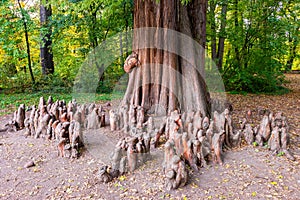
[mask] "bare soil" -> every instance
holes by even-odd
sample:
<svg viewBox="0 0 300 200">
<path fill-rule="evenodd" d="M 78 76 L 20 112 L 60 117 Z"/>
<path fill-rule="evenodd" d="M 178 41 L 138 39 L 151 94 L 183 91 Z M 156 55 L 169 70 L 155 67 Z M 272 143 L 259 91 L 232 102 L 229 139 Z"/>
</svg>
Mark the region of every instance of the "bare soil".
<svg viewBox="0 0 300 200">
<path fill-rule="evenodd" d="M 165 191 L 164 178 L 162 173 L 163 147 L 151 150 L 151 157 L 145 164 L 140 166 L 135 172 L 118 178 L 107 184 L 97 182 L 96 172 L 104 163 L 108 163 L 109 157 L 115 141 L 122 136 L 120 132 L 111 133 L 108 128 L 103 128 L 95 132 L 85 132 L 86 148 L 79 159 L 71 159 L 58 157 L 56 146 L 55 142 L 43 139 L 25 138 L 22 131 L 14 132 L 0 132 L 0 199 L 300 199 L 300 106 L 300 74 L 291 74 L 286 76 L 290 82 L 285 85 L 293 91 L 284 95 L 227 95 L 228 99 L 233 103 L 234 110 L 233 115 L 235 122 L 249 109 L 254 110 L 259 107 L 267 108 L 273 111 L 282 111 L 289 121 L 291 140 L 290 150 L 297 160 L 291 161 L 283 156 L 274 155 L 265 148 L 261 148 L 243 145 L 242 147 L 223 152 L 224 165 L 222 166 L 212 164 L 198 172 L 189 172 L 190 177 L 188 184 L 184 187 L 174 191 Z M 13 116 L 7 115 L 0 117 L 0 129 Z M 27 169 L 23 166 L 33 160 L 37 165 Z"/>
</svg>

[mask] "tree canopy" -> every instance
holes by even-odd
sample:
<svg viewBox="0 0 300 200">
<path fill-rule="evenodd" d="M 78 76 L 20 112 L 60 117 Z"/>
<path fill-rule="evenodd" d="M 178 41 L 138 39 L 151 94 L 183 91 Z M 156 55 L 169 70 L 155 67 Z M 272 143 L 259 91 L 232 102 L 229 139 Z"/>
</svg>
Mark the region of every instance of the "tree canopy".
<svg viewBox="0 0 300 200">
<path fill-rule="evenodd" d="M 125 33 L 133 28 L 133 0 L 103 0 L 99 1 L 93 0 L 48 0 L 47 4 L 51 5 L 52 15 L 47 26 L 40 26 L 39 9 L 41 3 L 46 1 L 20 1 L 23 8 L 22 12 L 16 0 L 1 0 L 0 5 L 0 88 L 14 88 L 40 89 L 55 88 L 60 91 L 72 87 L 77 73 L 88 53 L 108 38 L 123 31 L 124 37 L 119 39 L 124 49 L 122 56 L 107 68 L 104 73 L 99 79 L 98 92 L 111 92 L 113 84 L 124 74 L 122 66 L 127 54 L 125 49 L 132 44 L 126 44 Z M 300 69 L 299 48 L 299 15 L 300 0 L 267 1 L 263 0 L 223 0 L 219 1 L 209 0 L 207 16 L 207 37 L 206 44 L 207 56 L 213 59 L 221 72 L 227 90 L 255 92 L 271 92 L 279 88 L 282 82 L 282 72 Z M 51 28 L 52 50 L 55 70 L 54 74 L 47 76 L 42 76 L 42 70 L 40 60 L 40 45 L 42 41 L 41 34 Z M 29 65 L 27 57 L 25 32 L 22 17 L 22 13 L 27 24 L 33 74 L 36 79 L 36 84 L 32 85 L 30 74 L 28 69 Z M 190 1 L 182 0 L 182 4 L 185 5 Z"/>
</svg>

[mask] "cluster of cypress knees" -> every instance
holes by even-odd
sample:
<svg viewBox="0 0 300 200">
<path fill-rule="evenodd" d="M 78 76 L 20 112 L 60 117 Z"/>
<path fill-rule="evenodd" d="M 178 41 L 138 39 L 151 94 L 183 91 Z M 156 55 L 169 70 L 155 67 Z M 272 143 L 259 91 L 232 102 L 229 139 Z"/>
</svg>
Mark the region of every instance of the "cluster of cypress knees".
<svg viewBox="0 0 300 200">
<path fill-rule="evenodd" d="M 226 106 L 222 112 L 214 111 L 211 119 L 198 111 L 192 111 L 180 113 L 177 109 L 166 116 L 151 116 L 146 114 L 143 107 L 122 103 L 118 109 L 111 109 L 107 112 L 101 105 L 91 104 L 80 104 L 73 100 L 67 104 L 63 101 L 54 101 L 50 95 L 47 102 L 41 96 L 38 107 L 32 105 L 30 116 L 25 119 L 25 107 L 23 103 L 14 114 L 14 119 L 6 125 L 7 129 L 19 130 L 25 128 L 26 136 L 42 137 L 56 140 L 59 156 L 77 158 L 80 154 L 80 148 L 84 146 L 83 135 L 83 129 L 98 129 L 105 126 L 108 120 L 111 131 L 124 131 L 124 136 L 117 143 L 111 155 L 111 166 L 102 166 L 98 173 L 98 180 L 106 183 L 127 172 L 132 172 L 150 158 L 150 147 L 157 148 L 164 140 L 164 159 L 163 168 L 167 190 L 174 189 L 186 185 L 188 180 L 188 166 L 195 171 L 208 165 L 211 161 L 215 164 L 223 164 L 222 156 L 223 150 L 241 146 L 243 140 L 249 145 L 255 144 L 268 147 L 272 152 L 285 154 L 288 159 L 295 160 L 288 149 L 289 139 L 287 118 L 280 112 L 274 114 L 268 110 L 261 109 L 256 112 L 262 117 L 260 124 L 256 126 L 252 126 L 252 111 L 248 111 L 245 117 L 239 123 L 240 127 L 234 128 L 231 114 L 233 106 Z"/>
</svg>

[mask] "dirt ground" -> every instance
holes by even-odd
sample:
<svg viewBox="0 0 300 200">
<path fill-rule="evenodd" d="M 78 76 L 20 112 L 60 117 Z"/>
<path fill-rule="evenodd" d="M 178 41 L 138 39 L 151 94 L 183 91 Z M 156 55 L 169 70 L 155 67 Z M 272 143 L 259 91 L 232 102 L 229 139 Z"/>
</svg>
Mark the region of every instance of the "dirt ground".
<svg viewBox="0 0 300 200">
<path fill-rule="evenodd" d="M 113 143 L 121 136 L 117 131 L 113 136 L 108 129 L 103 128 L 95 132 L 85 132 L 86 148 L 79 159 L 71 159 L 58 157 L 55 142 L 43 139 L 25 138 L 22 131 L 16 132 L 0 132 L 0 199 L 300 199 L 300 106 L 300 74 L 286 75 L 290 82 L 286 84 L 293 92 L 283 95 L 228 95 L 228 99 L 233 103 L 234 110 L 233 115 L 235 122 L 249 109 L 255 109 L 259 107 L 267 108 L 273 111 L 282 111 L 289 121 L 291 140 L 290 150 L 297 160 L 291 161 L 283 156 L 274 155 L 266 149 L 244 145 L 240 148 L 224 152 L 224 166 L 210 165 L 205 168 L 201 168 L 199 172 L 189 172 L 189 181 L 186 186 L 174 191 L 166 191 L 162 172 L 163 148 L 152 149 L 150 159 L 133 173 L 122 176 L 107 184 L 99 183 L 96 178 L 97 171 L 103 164 L 108 162 Z M 0 117 L 0 129 L 12 116 L 10 115 Z M 33 160 L 37 165 L 30 168 L 24 168 L 24 165 Z"/>
</svg>

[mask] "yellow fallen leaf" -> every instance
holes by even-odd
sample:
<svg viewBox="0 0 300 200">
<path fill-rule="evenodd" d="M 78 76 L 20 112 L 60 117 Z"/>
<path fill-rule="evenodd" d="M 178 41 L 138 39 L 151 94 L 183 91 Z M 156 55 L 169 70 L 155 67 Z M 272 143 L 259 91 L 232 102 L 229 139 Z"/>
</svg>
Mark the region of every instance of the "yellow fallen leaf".
<svg viewBox="0 0 300 200">
<path fill-rule="evenodd" d="M 33 167 L 33 172 L 39 172 L 41 170 L 35 167 L 34 169 Z"/>
<path fill-rule="evenodd" d="M 273 181 L 270 183 L 275 186 L 277 185 L 277 182 Z"/>
<path fill-rule="evenodd" d="M 66 193 L 71 194 L 72 193 L 72 189 L 71 188 L 67 188 Z"/>
<path fill-rule="evenodd" d="M 257 193 L 256 192 L 252 192 L 252 196 L 255 197 L 256 197 Z"/>
<path fill-rule="evenodd" d="M 33 147 L 35 145 L 31 143 L 28 144 L 29 147 Z"/>
<path fill-rule="evenodd" d="M 124 176 L 120 176 L 119 179 L 121 181 L 122 181 L 126 180 L 126 176 L 122 175 Z"/>
<path fill-rule="evenodd" d="M 194 182 L 191 184 L 192 188 L 198 188 L 198 184 L 197 186 Z"/>
<path fill-rule="evenodd" d="M 224 184 L 225 183 L 229 181 L 228 179 L 223 179 Z"/>
<path fill-rule="evenodd" d="M 118 183 L 114 183 L 114 187 L 118 187 L 120 185 Z"/>
</svg>

